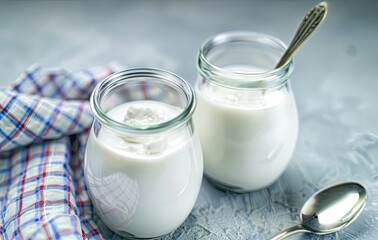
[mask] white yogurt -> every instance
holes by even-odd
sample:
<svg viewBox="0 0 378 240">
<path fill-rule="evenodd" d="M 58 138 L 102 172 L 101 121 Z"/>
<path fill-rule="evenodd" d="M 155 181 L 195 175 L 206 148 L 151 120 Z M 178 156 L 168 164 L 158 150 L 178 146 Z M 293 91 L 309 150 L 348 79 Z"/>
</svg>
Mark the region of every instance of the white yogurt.
<svg viewBox="0 0 378 240">
<path fill-rule="evenodd" d="M 242 192 L 261 189 L 271 184 L 282 174 L 289 162 L 295 146 L 298 130 L 297 110 L 293 96 L 285 85 L 280 89 L 265 92 L 260 89 L 244 89 L 237 90 L 230 88 L 220 87 L 214 84 L 204 84 L 200 79 L 195 87 L 198 98 L 197 110 L 194 116 L 195 123 L 200 137 L 204 157 L 205 175 L 217 183 L 232 189 L 238 192 Z"/>
<path fill-rule="evenodd" d="M 203 164 L 201 149 L 197 135 L 193 133 L 189 123 L 167 132 L 152 134 L 127 134 L 110 129 L 105 126 L 91 131 L 86 152 L 86 179 L 92 200 L 103 221 L 114 231 L 124 236 L 133 236 L 143 238 L 149 238 L 164 235 L 179 227 L 189 214 L 196 200 L 202 180 Z M 112 119 L 132 125 L 145 126 L 153 125 L 172 119 L 182 112 L 182 110 L 160 102 L 148 100 L 125 103 L 111 110 L 106 114 Z"/>
<path fill-rule="evenodd" d="M 290 60 L 278 69 L 274 67 L 283 53 L 287 48 L 283 42 L 276 38 L 262 33 L 248 32 L 229 32 L 217 35 L 202 44 L 199 52 L 197 64 L 199 75 L 196 83 L 197 107 L 194 119 L 201 141 L 204 157 L 205 175 L 219 188 L 236 192 L 247 192 L 261 189 L 271 184 L 282 174 L 289 162 L 295 146 L 298 130 L 298 119 L 295 101 L 289 85 L 291 75 L 293 71 L 293 64 Z"/>
</svg>

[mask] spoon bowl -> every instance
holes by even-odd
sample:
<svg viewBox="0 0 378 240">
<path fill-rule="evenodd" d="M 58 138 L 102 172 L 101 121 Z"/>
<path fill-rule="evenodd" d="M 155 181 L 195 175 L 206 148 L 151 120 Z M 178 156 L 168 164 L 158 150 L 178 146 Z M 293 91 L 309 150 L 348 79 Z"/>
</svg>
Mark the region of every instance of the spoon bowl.
<svg viewBox="0 0 378 240">
<path fill-rule="evenodd" d="M 318 234 L 325 234 L 338 231 L 352 222 L 356 218 L 357 218 L 366 203 L 367 195 L 365 188 L 359 184 L 354 182 L 348 182 L 346 183 L 338 184 L 321 190 L 316 193 L 306 202 L 302 208 L 300 218 L 301 216 L 302 226 L 307 229 Z"/>
<path fill-rule="evenodd" d="M 287 229 L 283 232 L 271 238 L 271 240 L 283 239 L 294 234 L 302 232 L 312 233 L 322 235 L 336 232 L 347 226 L 351 223 L 358 217 L 365 205 L 367 198 L 367 193 L 365 188 L 357 182 L 345 182 L 343 183 L 337 184 L 320 190 L 313 195 L 303 206 L 300 214 L 301 224 L 292 227 Z"/>
</svg>

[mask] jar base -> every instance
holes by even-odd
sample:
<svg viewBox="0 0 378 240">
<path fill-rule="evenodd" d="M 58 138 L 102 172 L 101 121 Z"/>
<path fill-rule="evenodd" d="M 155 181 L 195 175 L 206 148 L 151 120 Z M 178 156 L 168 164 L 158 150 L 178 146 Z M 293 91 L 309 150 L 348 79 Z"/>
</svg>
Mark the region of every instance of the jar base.
<svg viewBox="0 0 378 240">
<path fill-rule="evenodd" d="M 138 237 L 134 235 L 124 231 L 116 231 L 112 229 L 111 229 L 113 232 L 125 239 L 131 240 L 136 239 L 140 239 L 147 240 L 149 239 L 153 240 L 154 239 L 163 237 L 168 235 L 172 232 L 170 232 L 166 234 L 161 235 L 152 237 Z"/>
<path fill-rule="evenodd" d="M 209 182 L 216 188 L 222 191 L 228 191 L 236 193 L 248 193 L 258 191 L 263 189 L 271 185 L 274 181 L 271 183 L 261 187 L 249 189 L 244 188 L 237 186 L 227 184 L 214 179 L 205 174 L 204 175 Z"/>
</svg>

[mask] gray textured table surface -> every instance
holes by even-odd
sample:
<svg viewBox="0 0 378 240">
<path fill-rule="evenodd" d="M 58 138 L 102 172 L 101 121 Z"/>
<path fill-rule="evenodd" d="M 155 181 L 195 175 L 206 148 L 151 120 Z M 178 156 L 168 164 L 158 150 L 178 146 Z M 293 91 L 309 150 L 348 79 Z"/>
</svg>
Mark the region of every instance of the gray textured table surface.
<svg viewBox="0 0 378 240">
<path fill-rule="evenodd" d="M 215 190 L 205 179 L 200 194 L 192 213 L 181 227 L 165 239 L 263 239 L 299 222 L 299 212 L 302 204 L 318 189 L 344 180 L 358 180 L 367 187 L 369 196 L 368 202 L 360 218 L 345 230 L 325 237 L 308 235 L 294 236 L 290 239 L 378 239 L 378 81 L 377 77 L 378 57 L 378 18 L 376 1 L 341 1 L 329 1 L 329 15 L 323 24 L 295 56 L 295 71 L 292 78 L 292 84 L 298 107 L 300 122 L 299 139 L 290 166 L 278 181 L 267 189 L 248 194 L 233 194 Z M 163 68 L 177 73 L 193 84 L 197 76 L 195 64 L 198 48 L 205 39 L 217 33 L 232 30 L 248 30 L 264 32 L 275 36 L 288 43 L 303 16 L 318 1 L 109 1 L 105 2 L 91 1 L 43 1 L 39 2 L 25 1 L 1 1 L 0 6 L 0 86 L 7 86 L 27 67 L 36 62 L 46 67 L 62 67 L 72 70 L 82 69 L 93 65 L 101 65 L 116 60 L 131 67 L 143 66 Z M 104 227 L 101 231 L 109 239 L 113 234 Z"/>
</svg>

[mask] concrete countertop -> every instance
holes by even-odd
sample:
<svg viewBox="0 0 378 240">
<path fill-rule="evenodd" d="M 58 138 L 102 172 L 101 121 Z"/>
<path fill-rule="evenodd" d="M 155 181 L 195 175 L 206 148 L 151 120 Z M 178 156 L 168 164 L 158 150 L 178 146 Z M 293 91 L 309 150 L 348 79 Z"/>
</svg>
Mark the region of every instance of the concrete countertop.
<svg viewBox="0 0 378 240">
<path fill-rule="evenodd" d="M 264 239 L 292 225 L 299 223 L 299 212 L 303 203 L 317 190 L 331 184 L 347 180 L 359 181 L 367 187 L 369 198 L 365 209 L 358 220 L 339 233 L 326 236 L 298 235 L 289 239 L 375 239 L 378 234 L 378 80 L 376 71 L 378 66 L 378 13 L 378 1 L 344 1 L 330 0 L 327 19 L 295 55 L 295 68 L 292 78 L 292 85 L 298 107 L 300 126 L 298 143 L 290 165 L 280 179 L 269 188 L 249 194 L 234 194 L 217 190 L 204 179 L 198 200 L 190 216 L 178 230 L 163 239 Z M 46 67 L 62 67 L 73 71 L 96 65 L 103 65 L 112 61 L 118 61 L 130 67 L 157 67 L 174 72 L 193 84 L 197 75 L 195 63 L 199 47 L 204 40 L 218 33 L 234 30 L 258 31 L 273 35 L 288 43 L 304 15 L 318 1 L 212 1 L 0 1 L 0 87 L 8 86 L 25 68 L 37 62 Z M 101 230 L 105 238 L 116 237 L 104 226 Z"/>
</svg>

